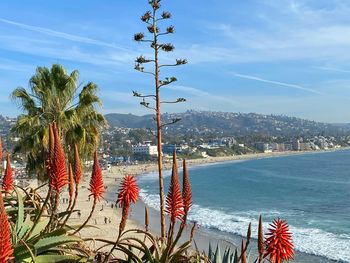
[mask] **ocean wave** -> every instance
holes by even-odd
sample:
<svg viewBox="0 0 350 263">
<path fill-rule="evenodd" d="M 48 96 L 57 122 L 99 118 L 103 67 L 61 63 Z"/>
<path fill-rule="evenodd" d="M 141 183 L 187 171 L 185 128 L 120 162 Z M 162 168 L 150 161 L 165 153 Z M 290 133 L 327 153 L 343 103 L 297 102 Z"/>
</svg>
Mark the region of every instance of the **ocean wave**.
<svg viewBox="0 0 350 263">
<path fill-rule="evenodd" d="M 257 218 L 260 214 L 283 218 L 286 214 L 277 210 L 265 211 L 248 211 L 240 213 L 228 213 L 214 209 L 207 208 L 197 205 L 193 205 L 189 215 L 189 220 L 197 222 L 200 226 L 242 236 L 246 236 L 247 228 L 250 222 L 252 223 L 252 236 L 257 236 L 258 222 Z M 293 240 L 297 251 L 324 257 L 334 260 L 350 262 L 350 235 L 337 235 L 315 228 L 305 228 L 295 227 L 291 225 L 290 229 L 293 234 Z M 148 193 L 146 189 L 141 189 L 140 194 L 141 199 L 150 207 L 159 211 L 159 199 L 158 195 Z M 267 230 L 268 224 L 264 223 L 264 229 Z"/>
</svg>

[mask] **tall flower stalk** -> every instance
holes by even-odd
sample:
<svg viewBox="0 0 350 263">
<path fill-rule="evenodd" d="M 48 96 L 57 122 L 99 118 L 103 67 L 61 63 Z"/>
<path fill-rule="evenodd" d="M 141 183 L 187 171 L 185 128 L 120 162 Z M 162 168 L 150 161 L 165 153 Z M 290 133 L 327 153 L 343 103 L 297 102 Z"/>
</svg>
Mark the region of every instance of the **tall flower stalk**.
<svg viewBox="0 0 350 263">
<path fill-rule="evenodd" d="M 258 251 L 259 255 L 258 260 L 259 263 L 263 261 L 265 250 L 264 245 L 264 241 L 263 224 L 262 217 L 261 214 L 259 218 L 258 233 Z"/>
<path fill-rule="evenodd" d="M 176 219 L 180 220 L 183 224 L 185 214 L 184 209 L 184 205 L 179 181 L 177 164 L 176 155 L 176 151 L 174 150 L 173 156 L 173 160 L 171 180 L 168 193 L 166 199 L 166 207 L 165 211 L 169 214 L 170 220 L 170 224 L 168 234 L 168 243 L 170 243 L 173 237 L 174 230 L 175 224 Z"/>
<path fill-rule="evenodd" d="M 74 187 L 75 189 L 74 180 L 73 169 L 71 164 L 69 164 L 68 187 L 69 199 L 69 203 L 67 209 L 67 210 L 71 209 L 72 204 L 74 196 Z"/>
<path fill-rule="evenodd" d="M 183 185 L 182 192 L 183 212 L 183 216 L 181 224 L 175 239 L 169 250 L 169 253 L 171 253 L 180 238 L 187 223 L 187 217 L 190 209 L 192 205 L 192 192 L 187 169 L 186 160 L 183 160 Z M 191 235 L 190 240 L 192 240 L 194 235 L 195 225 L 194 225 L 191 230 Z M 175 162 L 176 164 L 176 150 L 174 150 L 174 154 L 173 163 Z M 174 163 L 173 166 L 174 168 Z"/>
<path fill-rule="evenodd" d="M 49 152 L 51 159 L 49 162 L 50 167 L 49 170 L 49 191 L 51 191 L 52 204 L 52 212 L 48 226 L 50 226 L 55 223 L 60 196 L 60 194 L 63 188 L 68 182 L 65 160 L 65 156 L 63 148 L 61 142 L 56 123 L 53 123 L 52 130 L 54 138 L 54 144 L 53 153 Z M 50 144 L 50 152 L 52 146 Z"/>
<path fill-rule="evenodd" d="M 118 193 L 117 202 L 122 208 L 122 218 L 120 223 L 119 230 L 120 233 L 124 231 L 126 224 L 126 220 L 127 220 L 131 203 L 136 203 L 138 199 L 139 194 L 139 190 L 138 186 L 134 177 L 130 175 L 128 175 L 124 177 L 124 178 Z"/>
<path fill-rule="evenodd" d="M 188 213 L 192 205 L 192 194 L 191 187 L 189 179 L 187 167 L 186 162 L 186 160 L 183 160 L 183 188 L 182 193 L 184 209 L 184 221 L 186 224 Z"/>
<path fill-rule="evenodd" d="M 93 198 L 93 204 L 89 215 L 85 222 L 74 232 L 74 234 L 78 232 L 85 227 L 86 224 L 88 223 L 92 216 L 95 210 L 98 201 L 99 202 L 103 196 L 105 189 L 102 176 L 102 172 L 99 163 L 98 158 L 97 151 L 95 151 L 94 156 L 94 161 L 93 165 L 91 178 L 89 186 L 90 196 L 94 197 Z"/>
<path fill-rule="evenodd" d="M 70 207 L 70 211 L 63 223 L 62 226 L 64 226 L 65 225 L 72 214 L 75 207 L 78 196 L 80 182 L 82 175 L 82 168 L 79 153 L 77 144 L 75 144 L 74 147 L 74 167 L 72 172 L 73 174 L 73 179 L 75 184 L 74 195 L 73 201 Z M 72 190 L 70 188 L 70 194 Z"/>
<path fill-rule="evenodd" d="M 125 229 L 126 223 L 128 216 L 131 203 L 136 203 L 139 197 L 139 188 L 136 181 L 134 177 L 130 175 L 126 175 L 123 179 L 123 180 L 119 189 L 117 199 L 117 204 L 121 204 L 120 205 L 122 209 L 122 216 L 119 227 L 119 233 L 117 239 L 109 253 L 107 257 L 106 256 L 106 260 L 108 260 L 116 247 L 124 229 Z"/>
<path fill-rule="evenodd" d="M 1 136 L 0 139 L 0 175 L 2 172 L 2 165 L 3 151 L 3 144 Z"/>
<path fill-rule="evenodd" d="M 4 177 L 3 176 L 2 188 L 6 194 L 10 194 L 9 193 L 13 188 L 13 171 L 11 165 L 10 156 L 7 152 L 6 159 L 6 165 Z"/>
<path fill-rule="evenodd" d="M 148 11 L 141 16 L 141 21 L 145 23 L 150 36 L 146 38 L 144 33 L 138 33 L 134 35 L 134 41 L 148 43 L 153 51 L 153 55 L 152 58 L 147 58 L 141 55 L 135 59 L 135 70 L 150 75 L 154 78 L 154 93 L 145 95 L 141 94 L 136 91 L 132 92 L 134 96 L 143 99 L 140 103 L 143 106 L 154 111 L 155 115 L 158 158 L 159 188 L 161 237 L 163 241 L 166 236 L 165 211 L 164 206 L 164 194 L 163 171 L 162 135 L 162 130 L 165 126 L 173 124 L 179 121 L 179 119 L 175 119 L 168 123 L 161 122 L 161 104 L 178 103 L 186 100 L 183 98 L 179 98 L 173 101 L 161 100 L 160 92 L 162 87 L 177 81 L 176 77 L 166 77 L 162 80 L 160 75 L 163 68 L 182 65 L 188 62 L 184 59 L 176 59 L 174 63 L 166 64 L 160 64 L 159 55 L 162 52 L 171 52 L 174 50 L 174 46 L 170 43 L 165 43 L 161 41 L 161 38 L 167 35 L 174 33 L 174 27 L 171 25 L 167 27 L 162 31 L 158 26 L 159 22 L 170 19 L 172 14 L 164 10 L 159 16 L 160 0 L 148 0 L 152 11 Z M 145 64 L 152 64 L 149 69 L 145 69 Z M 147 100 L 152 99 L 151 103 Z"/>
<path fill-rule="evenodd" d="M 10 226 L 7 215 L 5 209 L 2 194 L 0 191 L 0 263 L 8 263 L 11 259 L 15 258 L 13 256 L 13 250 L 11 242 L 11 237 Z"/>
</svg>

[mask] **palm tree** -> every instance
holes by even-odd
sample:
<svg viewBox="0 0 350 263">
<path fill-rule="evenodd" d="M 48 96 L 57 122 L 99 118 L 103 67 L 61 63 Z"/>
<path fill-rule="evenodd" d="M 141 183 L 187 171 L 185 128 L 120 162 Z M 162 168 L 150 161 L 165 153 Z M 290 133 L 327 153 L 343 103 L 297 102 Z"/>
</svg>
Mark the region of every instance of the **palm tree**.
<svg viewBox="0 0 350 263">
<path fill-rule="evenodd" d="M 43 67 L 38 67 L 34 76 L 30 79 L 29 84 L 30 92 L 21 87 L 16 88 L 12 93 L 12 97 L 18 104 L 24 113 L 18 117 L 17 123 L 11 131 L 20 138 L 15 148 L 15 151 L 27 154 L 27 170 L 30 175 L 36 174 L 40 179 L 45 179 L 45 169 L 44 165 L 48 147 L 49 123 L 56 122 L 59 129 L 60 135 L 65 143 L 65 149 L 69 156 L 73 157 L 74 143 L 78 144 L 83 158 L 91 157 L 98 144 L 100 137 L 100 130 L 106 125 L 106 121 L 103 115 L 97 112 L 96 106 L 102 106 L 101 99 L 96 95 L 97 89 L 97 85 L 91 82 L 83 86 L 78 84 L 79 71 L 75 70 L 68 74 L 65 68 L 61 65 L 54 64 L 50 69 Z"/>
</svg>

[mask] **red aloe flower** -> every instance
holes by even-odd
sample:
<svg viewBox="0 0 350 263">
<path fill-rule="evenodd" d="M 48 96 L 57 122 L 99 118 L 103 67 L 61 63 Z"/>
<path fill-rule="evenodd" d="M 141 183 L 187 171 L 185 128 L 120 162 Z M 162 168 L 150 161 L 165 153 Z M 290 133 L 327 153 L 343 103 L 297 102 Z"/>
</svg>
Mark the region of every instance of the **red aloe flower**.
<svg viewBox="0 0 350 263">
<path fill-rule="evenodd" d="M 67 172 L 66 173 L 65 158 L 64 153 L 60 140 L 57 128 L 55 122 L 53 126 L 54 140 L 54 150 L 53 157 L 51 161 L 50 174 L 50 184 L 52 189 L 56 191 L 56 193 L 60 193 L 63 187 L 68 183 Z"/>
<path fill-rule="evenodd" d="M 73 165 L 69 164 L 69 181 L 68 188 L 69 192 L 70 200 L 72 200 L 74 192 L 74 184 L 73 171 L 72 166 Z"/>
<path fill-rule="evenodd" d="M 177 217 L 182 223 L 183 221 L 183 216 L 185 215 L 184 211 L 184 207 L 179 181 L 177 167 L 176 155 L 176 151 L 174 151 L 173 158 L 173 162 L 171 180 L 167 197 L 166 198 L 166 206 L 165 211 L 170 215 L 170 219 L 172 223 L 174 223 Z"/>
<path fill-rule="evenodd" d="M 192 205 L 192 196 L 191 187 L 188 175 L 188 172 L 185 159 L 184 161 L 183 159 L 183 188 L 182 195 L 183 199 L 184 211 L 185 215 L 187 215 L 189 210 Z"/>
<path fill-rule="evenodd" d="M 285 260 L 293 259 L 294 251 L 294 247 L 292 241 L 291 233 L 289 232 L 289 228 L 287 222 L 278 218 L 273 221 L 270 225 L 268 236 L 265 241 L 266 247 L 265 257 L 269 255 L 271 263 L 281 263 Z"/>
<path fill-rule="evenodd" d="M 126 175 L 123 180 L 121 184 L 120 188 L 118 192 L 117 202 L 118 204 L 119 202 L 122 207 L 126 206 L 130 206 L 131 202 L 136 203 L 137 199 L 138 201 L 139 189 L 137 183 L 135 179 L 132 175 Z"/>
<path fill-rule="evenodd" d="M 74 147 L 74 179 L 77 186 L 80 182 L 82 174 L 82 168 L 77 144 L 75 144 Z"/>
<path fill-rule="evenodd" d="M 0 167 L 2 164 L 3 150 L 2 138 L 0 136 Z"/>
<path fill-rule="evenodd" d="M 7 154 L 6 161 L 6 166 L 5 173 L 2 184 L 2 187 L 5 192 L 5 193 L 9 193 L 9 191 L 13 189 L 13 173 L 11 165 L 10 158 L 9 154 Z"/>
<path fill-rule="evenodd" d="M 104 191 L 105 193 L 105 188 L 103 183 L 102 174 L 101 167 L 100 169 L 97 153 L 97 151 L 95 151 L 94 156 L 94 163 L 93 165 L 91 178 L 90 182 L 90 186 L 89 191 L 90 189 L 91 194 L 94 198 L 94 202 L 99 201 L 103 196 Z"/>
<path fill-rule="evenodd" d="M 120 187 L 119 192 L 118 190 L 117 203 L 121 204 L 122 210 L 122 219 L 121 219 L 119 231 L 121 232 L 124 230 L 128 216 L 128 214 L 131 203 L 136 203 L 137 199 L 138 201 L 139 190 L 138 186 L 134 177 L 130 175 L 126 175 L 123 180 Z"/>
<path fill-rule="evenodd" d="M 11 236 L 10 227 L 5 209 L 3 199 L 1 193 L 0 194 L 0 263 L 6 263 L 13 259 L 13 250 L 11 242 Z"/>
</svg>

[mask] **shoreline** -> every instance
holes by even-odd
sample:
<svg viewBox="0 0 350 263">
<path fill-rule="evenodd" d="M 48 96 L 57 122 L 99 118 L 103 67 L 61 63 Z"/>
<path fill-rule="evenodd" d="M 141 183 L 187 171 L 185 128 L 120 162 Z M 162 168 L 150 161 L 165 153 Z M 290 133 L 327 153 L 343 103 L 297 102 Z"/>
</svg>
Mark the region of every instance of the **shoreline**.
<svg viewBox="0 0 350 263">
<path fill-rule="evenodd" d="M 328 150 L 308 151 L 290 151 L 282 152 L 260 153 L 256 153 L 240 155 L 217 157 L 210 157 L 195 159 L 186 159 L 186 163 L 188 168 L 192 168 L 198 166 L 203 166 L 234 162 L 237 161 L 241 161 L 261 159 L 268 158 L 277 158 L 281 157 L 298 155 L 311 154 L 316 154 L 329 153 L 337 151 L 348 150 L 350 147 L 345 147 L 341 148 Z M 110 173 L 121 173 L 130 174 L 138 177 L 146 174 L 158 172 L 158 167 L 156 162 L 146 162 L 148 163 L 143 163 L 128 165 L 123 164 L 123 165 L 112 166 Z M 172 166 L 172 158 L 167 158 L 169 159 L 164 159 L 163 166 L 164 171 L 166 170 L 170 170 Z M 178 168 L 182 167 L 182 161 L 181 163 L 178 158 Z"/>
</svg>

